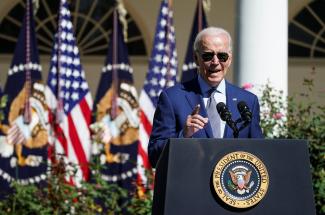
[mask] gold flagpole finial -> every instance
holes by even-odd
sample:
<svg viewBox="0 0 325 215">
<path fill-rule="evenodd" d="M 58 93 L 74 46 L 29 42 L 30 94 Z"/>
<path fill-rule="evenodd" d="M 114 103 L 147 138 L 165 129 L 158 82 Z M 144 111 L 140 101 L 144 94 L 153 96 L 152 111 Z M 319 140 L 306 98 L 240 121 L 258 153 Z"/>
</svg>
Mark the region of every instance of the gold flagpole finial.
<svg viewBox="0 0 325 215">
<path fill-rule="evenodd" d="M 207 13 L 211 10 L 211 0 L 202 0 L 203 6 L 204 11 Z"/>
<path fill-rule="evenodd" d="M 118 17 L 123 27 L 123 31 L 124 41 L 127 42 L 128 35 L 127 33 L 128 25 L 126 17 L 127 14 L 127 10 L 125 9 L 124 4 L 122 0 L 118 0 L 117 3 L 116 10 L 117 8 L 118 13 Z"/>
</svg>

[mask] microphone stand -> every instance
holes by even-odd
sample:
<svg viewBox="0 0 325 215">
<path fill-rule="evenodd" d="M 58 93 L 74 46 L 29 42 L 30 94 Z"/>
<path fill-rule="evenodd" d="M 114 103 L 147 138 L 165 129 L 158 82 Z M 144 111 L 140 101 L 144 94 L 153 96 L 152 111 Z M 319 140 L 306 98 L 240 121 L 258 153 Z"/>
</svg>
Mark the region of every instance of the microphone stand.
<svg viewBox="0 0 325 215">
<path fill-rule="evenodd" d="M 231 129 L 233 130 L 233 134 L 234 138 L 238 138 L 239 134 L 239 130 L 240 131 L 237 127 L 238 120 L 235 121 L 235 122 L 231 119 L 227 120 L 226 122 Z"/>
<path fill-rule="evenodd" d="M 249 125 L 250 121 L 244 121 L 240 118 L 235 121 L 231 120 L 232 121 L 228 123 L 227 121 L 227 123 L 229 127 L 233 130 L 233 134 L 234 138 L 238 138 L 239 136 L 239 132 Z M 244 122 L 238 129 L 237 125 L 238 123 L 242 123 L 240 122 Z"/>
<path fill-rule="evenodd" d="M 234 138 L 238 138 L 239 135 L 239 131 L 236 126 L 236 129 L 233 129 L 233 134 Z"/>
</svg>

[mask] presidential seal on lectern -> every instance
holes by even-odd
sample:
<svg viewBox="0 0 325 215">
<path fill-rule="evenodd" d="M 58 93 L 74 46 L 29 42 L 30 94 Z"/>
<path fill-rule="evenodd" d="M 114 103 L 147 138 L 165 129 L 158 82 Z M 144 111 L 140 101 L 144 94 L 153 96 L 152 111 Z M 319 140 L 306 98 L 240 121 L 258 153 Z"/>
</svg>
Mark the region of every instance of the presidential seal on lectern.
<svg viewBox="0 0 325 215">
<path fill-rule="evenodd" d="M 259 203 L 263 198 L 266 195 L 269 183 L 269 177 L 265 164 L 257 157 L 250 153 L 242 151 L 238 151 L 227 154 L 219 160 L 214 169 L 212 178 L 214 190 L 220 199 L 226 204 L 235 208 L 249 208 Z"/>
</svg>

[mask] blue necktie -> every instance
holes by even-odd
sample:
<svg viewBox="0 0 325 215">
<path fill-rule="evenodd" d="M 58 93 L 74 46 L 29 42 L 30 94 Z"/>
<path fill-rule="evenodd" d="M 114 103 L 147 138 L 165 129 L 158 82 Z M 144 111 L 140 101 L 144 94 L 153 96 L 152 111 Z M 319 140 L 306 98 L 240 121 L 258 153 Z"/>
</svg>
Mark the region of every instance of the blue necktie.
<svg viewBox="0 0 325 215">
<path fill-rule="evenodd" d="M 216 104 L 216 102 L 214 98 L 215 93 L 219 93 L 218 92 L 214 87 L 212 90 L 213 90 L 208 100 L 206 109 L 207 111 L 209 121 L 212 129 L 214 139 L 215 138 L 221 138 L 220 125 L 220 117 L 217 111 Z"/>
</svg>

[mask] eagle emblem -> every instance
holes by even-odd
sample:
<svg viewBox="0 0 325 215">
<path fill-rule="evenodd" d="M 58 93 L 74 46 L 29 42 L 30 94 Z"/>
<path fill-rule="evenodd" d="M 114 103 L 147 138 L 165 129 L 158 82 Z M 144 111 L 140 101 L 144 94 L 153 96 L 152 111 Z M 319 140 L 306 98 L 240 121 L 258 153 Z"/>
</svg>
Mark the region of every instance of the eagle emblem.
<svg viewBox="0 0 325 215">
<path fill-rule="evenodd" d="M 129 154 L 124 152 L 119 152 L 115 153 L 111 152 L 111 145 L 120 146 L 130 145 L 137 141 L 139 135 L 138 132 L 139 126 L 137 93 L 135 87 L 127 83 L 121 82 L 118 96 L 116 100 L 117 106 L 116 116 L 114 118 L 110 116 L 112 109 L 112 101 L 115 93 L 113 87 L 110 88 L 97 105 L 97 122 L 91 125 L 90 127 L 93 133 L 92 138 L 94 142 L 93 147 L 93 154 L 99 154 L 99 153 L 103 147 L 106 155 L 102 155 L 100 159 L 102 164 L 106 163 L 126 163 L 129 159 Z"/>
<path fill-rule="evenodd" d="M 231 182 L 228 183 L 229 187 L 233 190 L 236 190 L 238 194 L 242 195 L 246 192 L 247 193 L 249 193 L 251 188 L 254 184 L 254 181 L 251 181 L 250 183 L 250 179 L 252 171 L 247 168 L 243 166 L 237 166 L 230 170 L 229 169 L 230 179 L 231 177 Z"/>
<path fill-rule="evenodd" d="M 17 159 L 13 156 L 10 163 L 13 167 L 17 165 L 22 166 L 29 166 L 34 167 L 39 165 L 43 161 L 41 156 L 33 155 L 28 155 L 26 158 L 23 154 L 23 147 L 31 149 L 46 147 L 48 138 L 47 129 L 47 105 L 45 104 L 44 87 L 42 83 L 35 82 L 32 86 L 31 93 L 29 100 L 30 104 L 31 120 L 28 124 L 24 123 L 23 113 L 24 107 L 24 103 L 26 99 L 26 87 L 23 88 L 18 95 L 12 102 L 10 106 L 10 110 L 8 118 L 9 125 L 2 124 L 0 128 L 7 137 L 1 137 L 0 148 L 0 156 L 7 158 L 12 156 L 15 151 Z"/>
</svg>

